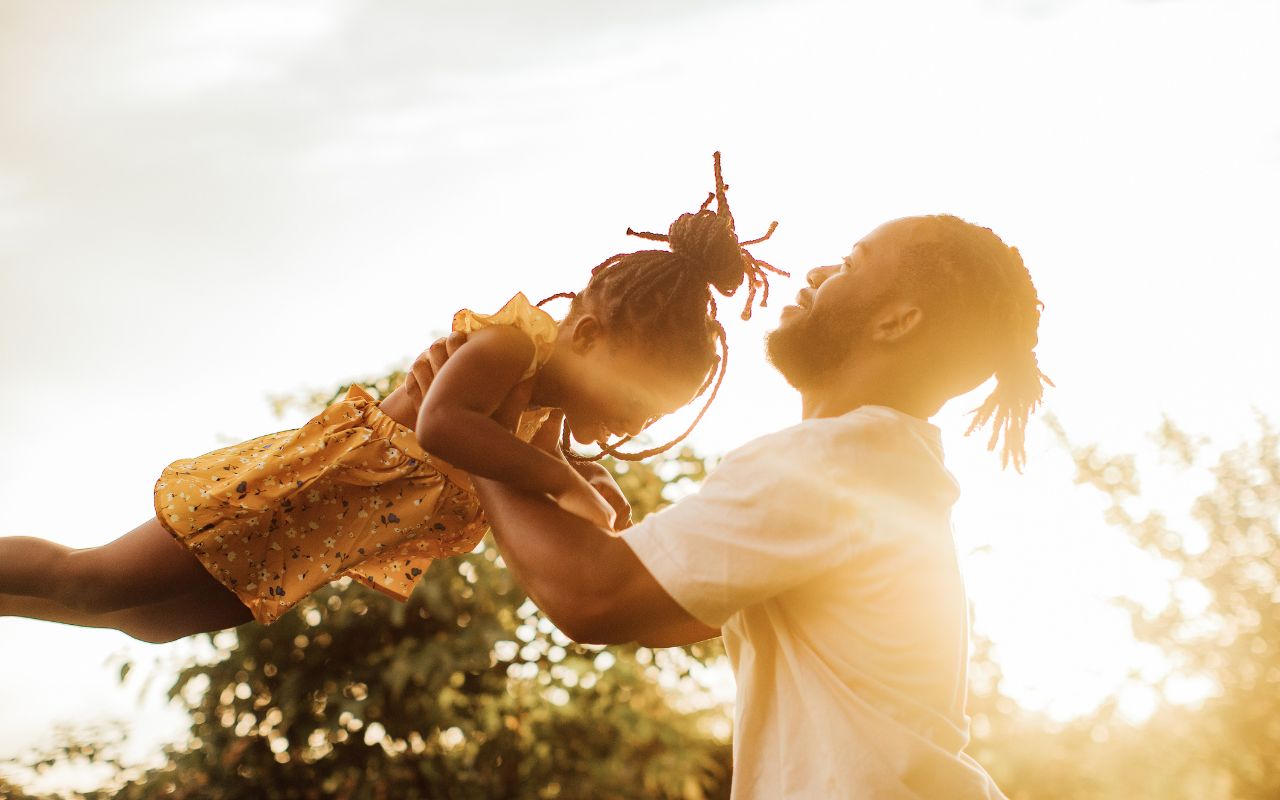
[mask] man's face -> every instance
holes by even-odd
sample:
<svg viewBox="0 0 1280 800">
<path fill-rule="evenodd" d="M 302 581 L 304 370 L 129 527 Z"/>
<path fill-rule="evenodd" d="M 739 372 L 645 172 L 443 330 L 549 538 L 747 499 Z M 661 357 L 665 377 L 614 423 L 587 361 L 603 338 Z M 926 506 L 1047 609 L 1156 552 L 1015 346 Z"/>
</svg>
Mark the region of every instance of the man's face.
<svg viewBox="0 0 1280 800">
<path fill-rule="evenodd" d="M 869 318 L 893 293 L 896 264 L 894 256 L 912 221 L 904 219 L 885 223 L 860 240 L 840 263 L 812 269 L 807 276 L 809 286 L 798 293 L 795 304 L 784 308 L 777 328 L 767 336 L 767 353 L 770 361 L 794 388 L 801 390 L 817 385 L 847 362 L 865 342 Z"/>
</svg>

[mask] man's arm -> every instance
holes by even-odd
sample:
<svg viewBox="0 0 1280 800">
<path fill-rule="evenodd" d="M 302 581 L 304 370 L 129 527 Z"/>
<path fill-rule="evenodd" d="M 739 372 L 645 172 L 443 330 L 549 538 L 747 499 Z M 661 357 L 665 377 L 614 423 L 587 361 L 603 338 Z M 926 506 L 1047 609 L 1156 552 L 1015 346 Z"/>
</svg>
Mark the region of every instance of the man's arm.
<svg viewBox="0 0 1280 800">
<path fill-rule="evenodd" d="M 474 484 L 505 561 L 519 583 L 541 609 L 570 638 L 583 643 L 614 644 L 634 641 L 647 646 L 673 646 L 691 643 L 718 636 L 720 631 L 696 620 L 662 588 L 621 538 L 561 509 L 545 496 L 524 492 L 493 480 L 476 478 Z"/>
<path fill-rule="evenodd" d="M 472 478 L 505 561 L 522 587 L 562 631 L 577 641 L 602 644 L 633 641 L 653 648 L 689 644 L 718 636 L 719 630 L 702 624 L 675 602 L 638 560 L 627 544 L 610 532 L 561 509 L 545 495 L 522 491 L 492 479 Z M 453 354 L 468 338 L 456 332 L 435 342 L 415 360 L 412 369 L 419 388 L 418 400 Z M 601 490 L 618 512 L 618 528 L 629 526 L 629 510 L 608 473 L 593 465 L 576 467 Z M 560 426 L 548 423 L 535 437 L 534 444 L 546 451 L 555 451 Z M 498 411 L 507 427 L 515 424 L 518 414 L 509 417 Z"/>
</svg>

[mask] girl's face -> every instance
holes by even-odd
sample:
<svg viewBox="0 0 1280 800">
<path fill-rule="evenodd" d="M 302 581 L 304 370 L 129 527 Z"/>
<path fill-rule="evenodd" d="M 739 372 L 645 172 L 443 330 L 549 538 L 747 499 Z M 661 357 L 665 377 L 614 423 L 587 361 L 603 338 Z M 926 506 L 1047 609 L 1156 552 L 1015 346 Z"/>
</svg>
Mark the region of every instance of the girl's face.
<svg viewBox="0 0 1280 800">
<path fill-rule="evenodd" d="M 572 337 L 559 371 L 559 405 L 565 413 L 566 423 L 574 439 L 583 444 L 606 441 L 610 436 L 637 435 L 649 420 L 671 413 L 687 404 L 702 384 L 707 373 L 694 374 L 688 369 L 672 369 L 659 353 L 635 343 L 621 345 L 604 335 L 592 318 L 584 318 L 574 325 L 572 330 L 561 333 Z"/>
</svg>

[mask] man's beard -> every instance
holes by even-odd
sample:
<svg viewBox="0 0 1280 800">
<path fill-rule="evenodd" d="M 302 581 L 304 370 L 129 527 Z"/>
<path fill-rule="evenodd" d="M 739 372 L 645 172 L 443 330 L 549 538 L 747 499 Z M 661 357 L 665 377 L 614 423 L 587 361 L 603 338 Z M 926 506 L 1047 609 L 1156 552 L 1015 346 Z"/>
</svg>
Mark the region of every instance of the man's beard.
<svg viewBox="0 0 1280 800">
<path fill-rule="evenodd" d="M 861 309 L 851 309 L 848 313 L 833 319 L 830 314 L 823 318 L 810 311 L 803 319 L 770 332 L 766 338 L 766 352 L 768 360 L 783 376 L 792 387 L 801 391 L 819 386 L 828 379 L 845 364 L 853 352 L 857 338 L 866 318 Z"/>
</svg>

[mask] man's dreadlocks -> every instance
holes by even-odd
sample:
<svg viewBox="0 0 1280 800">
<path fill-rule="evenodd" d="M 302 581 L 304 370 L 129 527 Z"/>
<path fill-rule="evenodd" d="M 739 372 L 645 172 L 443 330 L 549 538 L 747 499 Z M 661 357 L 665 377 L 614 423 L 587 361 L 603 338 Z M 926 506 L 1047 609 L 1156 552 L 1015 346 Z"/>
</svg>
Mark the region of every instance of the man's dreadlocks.
<svg viewBox="0 0 1280 800">
<path fill-rule="evenodd" d="M 1043 307 L 1018 249 L 1005 244 L 993 231 L 948 214 L 916 218 L 921 224 L 901 257 L 905 279 L 921 290 L 926 298 L 933 300 L 934 311 L 951 320 L 953 329 L 961 334 L 953 339 L 966 351 L 962 360 L 973 363 L 985 376 L 996 375 L 996 387 L 976 410 L 967 434 L 991 424 L 988 448 L 993 450 L 1003 436 L 1002 463 L 1020 470 L 1025 463 L 1024 434 L 1029 415 L 1041 402 L 1044 385 L 1054 385 L 1040 370 L 1034 349 L 1038 342 L 1038 325 Z"/>
</svg>

